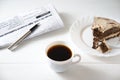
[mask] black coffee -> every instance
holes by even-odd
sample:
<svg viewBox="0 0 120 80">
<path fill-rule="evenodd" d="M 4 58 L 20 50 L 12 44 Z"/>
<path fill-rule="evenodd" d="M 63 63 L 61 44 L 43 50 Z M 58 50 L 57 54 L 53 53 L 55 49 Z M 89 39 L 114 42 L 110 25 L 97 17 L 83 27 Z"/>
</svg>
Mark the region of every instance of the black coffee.
<svg viewBox="0 0 120 80">
<path fill-rule="evenodd" d="M 54 45 L 56 46 L 52 46 L 51 49 L 50 47 L 47 53 L 48 57 L 54 60 L 59 61 L 63 61 L 69 59 L 72 55 L 72 54 L 71 50 L 67 47 L 63 45 Z"/>
</svg>

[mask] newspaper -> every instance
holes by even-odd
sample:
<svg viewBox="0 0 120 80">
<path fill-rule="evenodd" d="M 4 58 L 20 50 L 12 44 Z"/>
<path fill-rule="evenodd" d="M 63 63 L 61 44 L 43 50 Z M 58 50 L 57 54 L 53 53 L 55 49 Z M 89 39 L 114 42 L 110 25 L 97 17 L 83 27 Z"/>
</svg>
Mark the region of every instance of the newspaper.
<svg viewBox="0 0 120 80">
<path fill-rule="evenodd" d="M 56 10 L 53 6 L 54 5 L 49 4 L 49 5 L 42 7 L 38 9 L 36 9 L 32 11 L 30 11 L 26 13 L 19 15 L 13 17 L 4 21 L 0 22 L 0 48 L 3 48 L 10 45 L 12 43 L 18 39 L 32 27 L 34 27 L 32 26 L 39 23 L 40 25 L 41 26 L 36 29 L 38 30 L 36 30 L 28 37 L 26 38 L 28 39 L 32 38 L 36 36 L 41 35 L 48 32 L 64 27 L 64 25 Z"/>
</svg>

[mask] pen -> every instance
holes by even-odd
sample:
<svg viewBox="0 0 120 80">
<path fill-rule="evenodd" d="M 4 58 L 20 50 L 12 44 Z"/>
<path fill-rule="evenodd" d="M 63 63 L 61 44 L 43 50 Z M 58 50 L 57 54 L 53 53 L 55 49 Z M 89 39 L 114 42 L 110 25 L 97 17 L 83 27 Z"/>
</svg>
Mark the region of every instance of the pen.
<svg viewBox="0 0 120 80">
<path fill-rule="evenodd" d="M 21 42 L 33 32 L 38 28 L 39 24 L 34 25 L 32 28 L 28 29 L 30 30 L 28 31 L 21 37 L 11 45 L 7 48 L 12 51 L 13 50 L 18 47 Z"/>
</svg>

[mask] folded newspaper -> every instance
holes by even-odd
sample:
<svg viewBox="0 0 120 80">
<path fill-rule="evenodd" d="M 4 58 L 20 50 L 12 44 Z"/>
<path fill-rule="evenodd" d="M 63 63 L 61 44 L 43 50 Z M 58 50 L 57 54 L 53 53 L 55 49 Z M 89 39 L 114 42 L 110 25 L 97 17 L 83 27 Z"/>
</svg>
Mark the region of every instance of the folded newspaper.
<svg viewBox="0 0 120 80">
<path fill-rule="evenodd" d="M 62 21 L 54 7 L 50 4 L 49 5 L 42 7 L 38 9 L 36 9 L 27 13 L 26 13 L 19 15 L 13 17 L 4 21 L 0 22 L 0 48 L 3 48 L 8 46 L 12 43 L 16 41 L 18 39 L 30 29 L 34 25 L 39 23 L 40 25 L 41 26 L 37 28 L 31 35 L 26 38 L 27 39 L 29 39 L 39 35 L 41 35 L 48 32 L 58 29 L 63 27 L 64 25 Z"/>
</svg>

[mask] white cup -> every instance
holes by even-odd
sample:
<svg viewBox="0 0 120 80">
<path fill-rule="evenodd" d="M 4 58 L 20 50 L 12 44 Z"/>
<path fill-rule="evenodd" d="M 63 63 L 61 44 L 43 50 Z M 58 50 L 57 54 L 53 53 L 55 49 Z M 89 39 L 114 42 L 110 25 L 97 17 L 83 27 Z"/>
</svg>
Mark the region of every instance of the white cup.
<svg viewBox="0 0 120 80">
<path fill-rule="evenodd" d="M 57 72 L 63 72 L 68 69 L 71 65 L 78 63 L 81 59 L 81 56 L 78 54 L 72 54 L 75 52 L 72 52 L 72 51 L 69 44 L 66 42 L 60 41 L 56 41 L 52 43 L 47 46 L 46 51 L 46 56 L 50 65 L 51 68 Z M 71 56 L 70 57 L 65 59 L 66 60 L 56 60 L 52 58 L 49 56 L 47 55 L 49 55 L 49 51 L 52 47 L 57 46 L 62 46 L 60 45 L 67 47 L 71 52 Z M 61 56 L 58 55 L 60 59 Z M 56 51 L 55 54 L 58 54 Z M 62 53 L 62 52 L 61 51 L 61 53 Z M 68 54 L 69 54 L 69 53 L 68 52 Z"/>
</svg>

